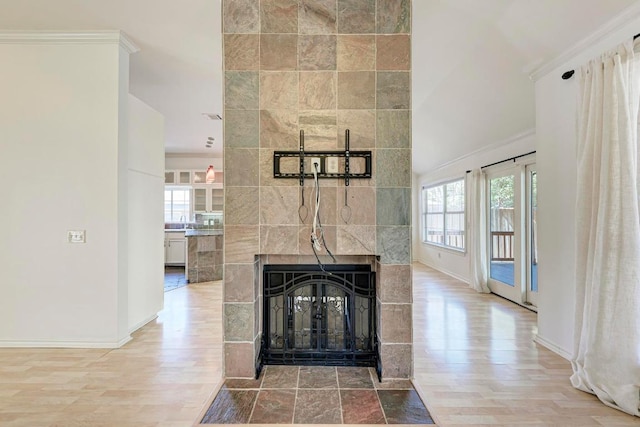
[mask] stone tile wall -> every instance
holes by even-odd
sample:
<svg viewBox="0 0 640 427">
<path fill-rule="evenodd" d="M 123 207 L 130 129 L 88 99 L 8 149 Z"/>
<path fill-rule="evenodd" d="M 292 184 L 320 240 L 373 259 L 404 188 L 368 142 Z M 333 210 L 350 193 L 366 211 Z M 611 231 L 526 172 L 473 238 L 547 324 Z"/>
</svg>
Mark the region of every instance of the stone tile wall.
<svg viewBox="0 0 640 427">
<path fill-rule="evenodd" d="M 307 217 L 298 216 L 303 195 L 297 179 L 273 179 L 273 154 L 275 150 L 298 150 L 300 129 L 305 131 L 305 150 L 343 150 L 345 129 L 350 129 L 351 150 L 372 150 L 374 159 L 372 179 L 352 179 L 346 194 L 343 180 L 321 180 L 321 216 L 328 248 L 342 260 L 369 262 L 374 256 L 378 280 L 379 335 L 382 345 L 383 376 L 387 378 L 406 378 L 412 375 L 410 212 L 411 200 L 411 145 L 410 0 L 223 0 L 225 98 L 224 105 L 225 159 L 225 268 L 224 281 L 225 373 L 227 377 L 251 377 L 254 373 L 260 335 L 260 289 L 261 266 L 265 261 L 315 263 L 309 241 L 312 217 L 313 182 L 305 180 L 304 203 L 309 210 Z M 349 218 L 344 214 L 345 196 L 352 212 Z"/>
</svg>

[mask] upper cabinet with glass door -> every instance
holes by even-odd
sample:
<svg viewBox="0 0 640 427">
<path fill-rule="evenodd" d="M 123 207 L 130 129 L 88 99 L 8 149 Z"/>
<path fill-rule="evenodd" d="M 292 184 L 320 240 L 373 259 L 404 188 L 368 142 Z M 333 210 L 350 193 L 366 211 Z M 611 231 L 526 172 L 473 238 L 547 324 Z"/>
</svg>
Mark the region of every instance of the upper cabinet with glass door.
<svg viewBox="0 0 640 427">
<path fill-rule="evenodd" d="M 191 171 L 165 171 L 165 184 L 185 185 L 189 185 L 191 182 Z"/>
<path fill-rule="evenodd" d="M 192 184 L 206 184 L 206 171 L 194 171 L 192 175 Z M 223 188 L 224 174 L 220 171 L 216 171 L 215 175 L 215 179 L 213 183 L 207 183 L 215 188 Z"/>
<path fill-rule="evenodd" d="M 224 190 L 220 188 L 210 188 L 206 186 L 194 186 L 193 190 L 194 210 L 195 213 L 201 213 L 220 212 L 223 210 L 224 198 Z"/>
</svg>

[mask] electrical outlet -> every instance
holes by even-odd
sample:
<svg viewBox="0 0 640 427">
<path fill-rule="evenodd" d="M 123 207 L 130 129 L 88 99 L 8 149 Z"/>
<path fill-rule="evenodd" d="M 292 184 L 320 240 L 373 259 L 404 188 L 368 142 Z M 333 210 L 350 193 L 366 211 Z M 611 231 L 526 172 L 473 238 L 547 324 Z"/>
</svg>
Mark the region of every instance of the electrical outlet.
<svg viewBox="0 0 640 427">
<path fill-rule="evenodd" d="M 84 243 L 86 242 L 85 235 L 85 230 L 69 230 L 68 233 L 67 237 L 68 239 L 68 243 Z"/>
<path fill-rule="evenodd" d="M 339 164 L 338 157 L 336 157 L 330 156 L 332 157 L 327 157 L 327 166 L 326 164 L 327 173 L 338 173 Z"/>
<path fill-rule="evenodd" d="M 317 170 L 319 174 L 322 170 L 321 164 L 322 166 L 321 158 L 319 157 L 311 157 L 311 164 L 312 172 L 316 170 L 315 166 L 313 165 L 317 164 Z"/>
</svg>

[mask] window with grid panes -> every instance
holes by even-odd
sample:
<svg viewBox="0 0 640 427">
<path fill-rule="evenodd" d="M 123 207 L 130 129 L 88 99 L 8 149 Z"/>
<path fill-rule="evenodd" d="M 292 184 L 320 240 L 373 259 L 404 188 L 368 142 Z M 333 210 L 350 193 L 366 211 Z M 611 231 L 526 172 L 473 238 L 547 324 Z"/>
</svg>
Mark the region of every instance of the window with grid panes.
<svg viewBox="0 0 640 427">
<path fill-rule="evenodd" d="M 422 188 L 422 241 L 426 243 L 461 250 L 465 250 L 465 179 L 458 180 L 432 186 L 426 186 Z"/>
<path fill-rule="evenodd" d="M 181 222 L 185 223 L 190 221 L 191 215 L 191 206 L 190 197 L 191 189 L 188 187 L 172 187 L 166 186 L 164 194 L 164 220 L 166 223 L 173 222 Z"/>
</svg>

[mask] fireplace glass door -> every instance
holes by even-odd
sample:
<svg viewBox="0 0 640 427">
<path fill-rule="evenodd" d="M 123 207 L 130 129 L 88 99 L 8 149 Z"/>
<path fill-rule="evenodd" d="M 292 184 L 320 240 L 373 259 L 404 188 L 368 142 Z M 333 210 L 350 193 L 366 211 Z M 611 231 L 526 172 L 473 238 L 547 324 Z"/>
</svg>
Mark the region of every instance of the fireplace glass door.
<svg viewBox="0 0 640 427">
<path fill-rule="evenodd" d="M 289 328 L 289 341 L 292 347 L 301 350 L 349 350 L 351 339 L 348 326 L 351 322 L 349 318 L 349 310 L 346 306 L 351 303 L 344 291 L 334 286 L 319 284 L 313 284 L 301 287 L 288 294 L 289 306 L 288 320 L 292 322 Z"/>
<path fill-rule="evenodd" d="M 264 273 L 264 315 L 261 364 L 337 365 L 354 366 L 377 366 L 377 349 L 375 333 L 375 275 L 367 265 L 334 266 L 326 272 L 320 271 L 316 265 L 266 265 Z"/>
</svg>

